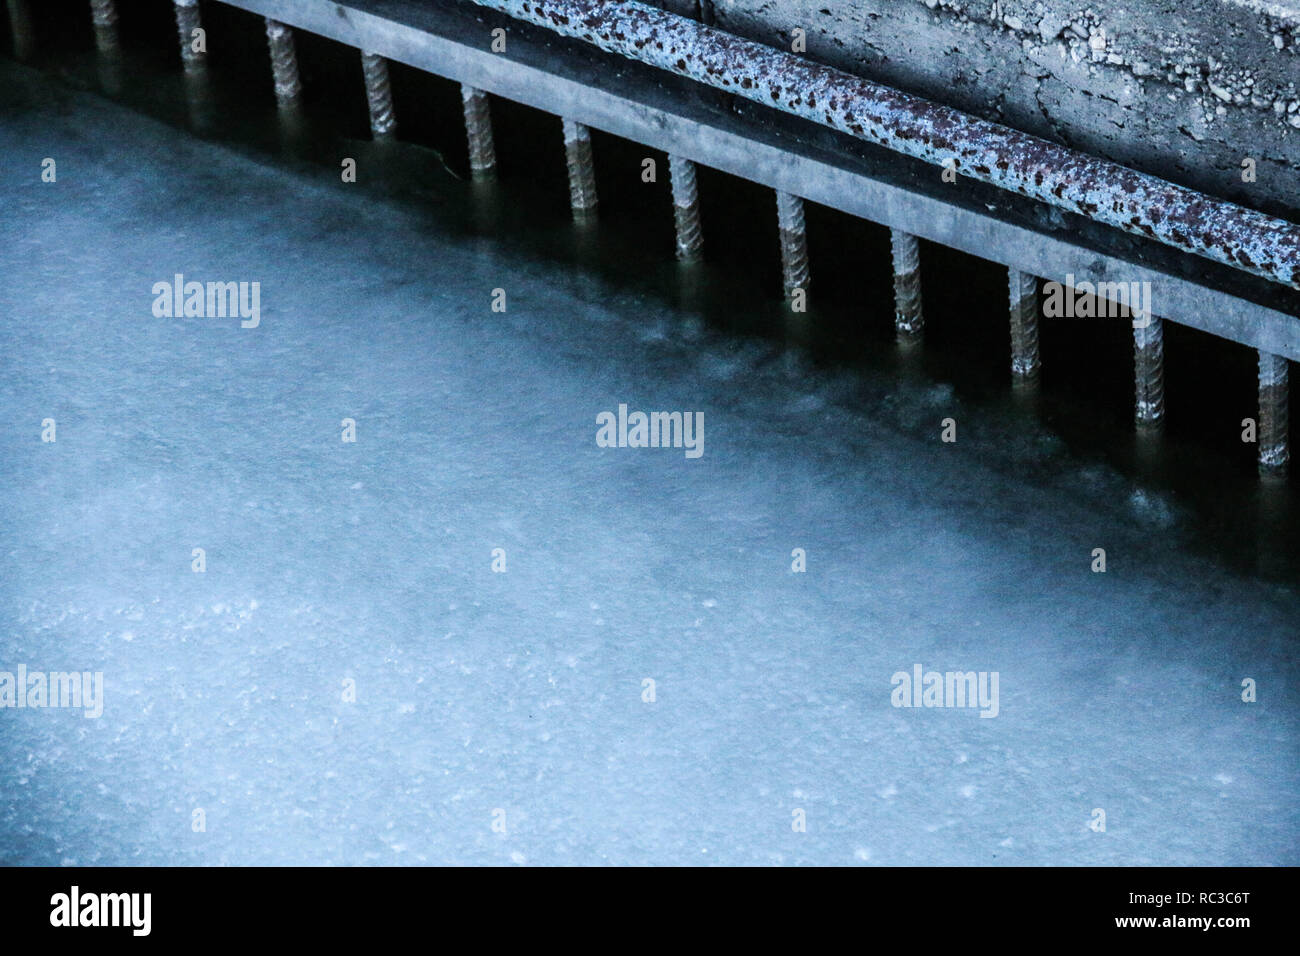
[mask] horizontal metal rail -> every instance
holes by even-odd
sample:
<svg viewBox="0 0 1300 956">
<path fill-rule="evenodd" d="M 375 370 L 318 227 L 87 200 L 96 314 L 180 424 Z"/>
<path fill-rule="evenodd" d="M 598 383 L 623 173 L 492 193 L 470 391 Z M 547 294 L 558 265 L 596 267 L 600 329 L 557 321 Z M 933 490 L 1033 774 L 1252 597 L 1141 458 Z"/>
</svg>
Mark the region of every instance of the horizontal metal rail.
<svg viewBox="0 0 1300 956">
<path fill-rule="evenodd" d="M 1294 288 L 1300 288 L 1300 226 L 1171 183 L 847 73 L 631 0 L 472 0 L 476 4 L 743 97 L 989 183 Z"/>
</svg>

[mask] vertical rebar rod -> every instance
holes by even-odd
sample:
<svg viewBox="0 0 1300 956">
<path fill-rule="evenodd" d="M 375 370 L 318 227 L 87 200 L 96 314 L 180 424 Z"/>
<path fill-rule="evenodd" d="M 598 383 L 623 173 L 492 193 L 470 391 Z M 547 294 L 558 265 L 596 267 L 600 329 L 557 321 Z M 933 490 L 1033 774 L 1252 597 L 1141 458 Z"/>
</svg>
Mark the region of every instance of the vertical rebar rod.
<svg viewBox="0 0 1300 956">
<path fill-rule="evenodd" d="M 586 125 L 564 118 L 563 127 L 570 191 L 571 208 L 575 218 L 585 218 L 595 216 L 598 206 L 590 131 Z"/>
<path fill-rule="evenodd" d="M 1261 475 L 1281 477 L 1287 473 L 1289 460 L 1288 359 L 1260 350 L 1259 355 L 1259 413 L 1258 462 Z"/>
<path fill-rule="evenodd" d="M 495 174 L 496 160 L 488 94 L 484 91 L 462 83 L 461 89 L 464 119 L 467 137 L 469 165 L 473 177 L 480 180 L 492 178 Z"/>
<path fill-rule="evenodd" d="M 698 259 L 702 252 L 703 242 L 695 164 L 681 156 L 669 154 L 670 179 L 675 221 L 676 252 L 678 260 L 687 261 Z"/>
<path fill-rule="evenodd" d="M 924 328 L 919 253 L 919 244 L 916 236 L 897 229 L 890 229 L 895 298 L 895 322 L 897 337 L 904 341 L 917 341 L 922 337 Z"/>
<path fill-rule="evenodd" d="M 777 190 L 775 194 L 777 204 L 784 293 L 788 297 L 792 297 L 797 289 L 807 290 L 810 282 L 810 271 L 807 251 L 806 228 L 803 201 L 801 197 Z"/>
<path fill-rule="evenodd" d="M 1135 364 L 1135 420 L 1140 425 L 1152 426 L 1160 423 L 1164 416 L 1163 320 L 1157 316 L 1151 316 L 1133 328 Z"/>
<path fill-rule="evenodd" d="M 90 0 L 97 49 L 104 51 L 116 49 L 119 43 L 117 28 L 118 17 L 115 0 Z"/>
<path fill-rule="evenodd" d="M 297 62 L 293 32 L 291 28 L 268 17 L 265 23 L 273 75 L 275 93 L 279 103 L 286 105 L 296 102 L 301 97 L 301 84 L 299 67 Z"/>
<path fill-rule="evenodd" d="M 20 61 L 25 61 L 31 58 L 35 51 L 35 39 L 31 15 L 27 0 L 7 0 L 7 7 L 15 57 Z"/>
<path fill-rule="evenodd" d="M 387 59 L 380 55 L 363 51 L 361 55 L 372 136 L 378 138 L 391 136 L 396 130 L 396 121 L 389 78 Z"/>
<path fill-rule="evenodd" d="M 1011 367 L 1014 382 L 1028 383 L 1037 379 L 1041 368 L 1038 334 L 1038 318 L 1037 277 L 1011 268 L 1008 272 L 1009 280 L 1010 314 Z"/>
<path fill-rule="evenodd" d="M 198 0 L 174 0 L 176 19 L 182 58 L 187 69 L 201 65 L 206 60 L 206 52 L 195 49 L 195 31 L 202 29 L 201 18 Z"/>
</svg>

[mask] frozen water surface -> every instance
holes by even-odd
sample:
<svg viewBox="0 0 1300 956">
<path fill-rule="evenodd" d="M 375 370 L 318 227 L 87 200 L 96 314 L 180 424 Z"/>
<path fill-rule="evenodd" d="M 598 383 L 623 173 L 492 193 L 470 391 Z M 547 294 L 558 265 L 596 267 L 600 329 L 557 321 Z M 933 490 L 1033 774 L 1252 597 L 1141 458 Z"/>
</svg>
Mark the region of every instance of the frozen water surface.
<svg viewBox="0 0 1300 956">
<path fill-rule="evenodd" d="M 50 709 L 0 709 L 0 862 L 31 864 L 626 864 L 1297 864 L 1296 588 L 1238 574 L 1183 546 L 1179 508 L 1038 436 L 991 452 L 949 388 L 817 370 L 769 343 L 725 335 L 654 298 L 440 226 L 437 203 L 415 209 L 204 142 L 90 95 L 57 93 L 12 67 L 0 132 L 0 315 L 0 669 L 103 671 L 103 717 Z M 186 278 L 261 282 L 261 323 L 153 317 L 153 283 Z M 704 451 L 597 448 L 595 416 L 624 402 L 632 409 L 704 412 Z M 891 674 L 924 668 L 1000 673 L 1000 713 L 891 707 Z M 938 443 L 938 419 L 954 414 L 958 443 Z M 58 184 L 40 183 L 40 159 L 57 158 Z M 1090 573 L 1092 548 L 1106 548 L 1108 572 Z M 1245 677 L 1258 681 L 1258 703 L 1239 700 Z M 792 548 L 807 550 L 807 573 L 791 572 Z M 489 310 L 494 288 L 507 290 L 508 312 Z M 43 419 L 57 420 L 57 442 L 41 442 Z M 341 441 L 342 419 L 356 419 L 356 443 Z M 1094 807 L 1106 811 L 1106 832 L 1088 829 Z M 202 547 L 208 570 L 191 572 L 191 549 Z M 492 572 L 492 549 L 505 549 L 506 573 Z"/>
</svg>

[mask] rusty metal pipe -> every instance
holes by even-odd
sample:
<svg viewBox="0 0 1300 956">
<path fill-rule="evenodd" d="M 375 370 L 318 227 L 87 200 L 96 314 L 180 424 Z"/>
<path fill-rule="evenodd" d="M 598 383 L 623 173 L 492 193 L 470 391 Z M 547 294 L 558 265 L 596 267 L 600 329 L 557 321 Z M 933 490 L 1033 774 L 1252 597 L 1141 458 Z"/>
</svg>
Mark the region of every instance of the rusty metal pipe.
<svg viewBox="0 0 1300 956">
<path fill-rule="evenodd" d="M 473 0 L 476 4 L 800 117 L 940 166 L 951 160 L 958 173 L 1294 288 L 1300 288 L 1300 226 L 1162 180 L 803 58 L 759 44 L 631 0 Z"/>
</svg>

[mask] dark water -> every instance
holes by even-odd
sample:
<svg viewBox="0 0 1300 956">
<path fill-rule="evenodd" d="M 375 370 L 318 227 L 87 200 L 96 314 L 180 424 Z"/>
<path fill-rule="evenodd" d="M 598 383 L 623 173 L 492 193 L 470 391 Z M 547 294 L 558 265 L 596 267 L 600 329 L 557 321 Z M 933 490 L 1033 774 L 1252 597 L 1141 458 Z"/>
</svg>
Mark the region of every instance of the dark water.
<svg viewBox="0 0 1300 956">
<path fill-rule="evenodd" d="M 442 228 L 518 250 L 521 258 L 573 276 L 611 282 L 648 301 L 671 303 L 713 327 L 773 345 L 773 361 L 800 354 L 813 370 L 850 370 L 855 384 L 842 400 L 882 408 L 901 429 L 928 432 L 939 425 L 893 407 L 894 386 L 949 388 L 964 442 L 978 443 L 984 463 L 1066 488 L 1082 468 L 1108 477 L 1076 491 L 1080 495 L 1135 495 L 1167 513 L 1181 545 L 1215 557 L 1234 570 L 1292 582 L 1300 569 L 1300 529 L 1295 482 L 1260 482 L 1255 471 L 1255 446 L 1240 442 L 1241 419 L 1256 416 L 1254 351 L 1172 323 L 1166 323 L 1166 425 L 1158 435 L 1140 435 L 1133 427 L 1131 334 L 1125 321 L 1041 320 L 1043 381 L 1032 394 L 1012 390 L 1009 373 L 1005 270 L 997 265 L 928 243 L 923 247 L 926 342 L 922 352 L 902 355 L 894 346 L 887 230 L 822 207 L 807 208 L 813 284 L 809 313 L 793 316 L 781 301 L 774 200 L 769 190 L 712 170 L 699 170 L 707 253 L 703 265 L 687 268 L 675 263 L 666 156 L 594 131 L 601 218 L 595 225 L 576 226 L 570 218 L 559 120 L 515 103 L 492 101 L 500 181 L 489 186 L 469 182 L 458 86 L 394 63 L 391 70 L 401 142 L 371 143 L 357 51 L 318 37 L 296 34 L 305 105 L 295 117 L 276 110 L 261 18 L 216 3 L 203 6 L 210 64 L 202 74 L 187 76 L 181 70 L 171 0 L 120 2 L 122 50 L 115 59 L 97 55 L 85 0 L 9 0 L 3 51 L 74 88 L 95 90 L 175 128 L 178 136 L 198 136 L 273 163 L 294 165 L 321 182 L 338 181 L 338 156 L 355 156 L 362 174 L 357 186 L 427 210 Z M 648 155 L 658 162 L 659 182 L 641 182 L 641 161 Z M 1300 403 L 1292 396 L 1292 419 L 1300 422 Z"/>
</svg>

